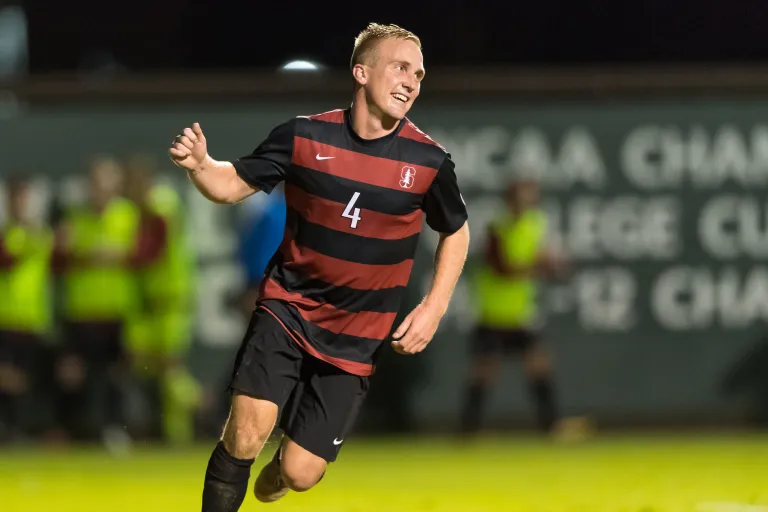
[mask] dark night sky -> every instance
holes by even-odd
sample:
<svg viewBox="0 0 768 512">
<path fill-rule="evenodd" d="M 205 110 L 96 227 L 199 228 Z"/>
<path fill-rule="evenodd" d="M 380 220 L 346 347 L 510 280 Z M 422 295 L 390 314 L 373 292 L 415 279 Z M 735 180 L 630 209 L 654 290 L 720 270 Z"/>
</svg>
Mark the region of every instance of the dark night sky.
<svg viewBox="0 0 768 512">
<path fill-rule="evenodd" d="M 667 62 L 768 60 L 768 0 L 631 0 L 530 0 L 526 1 L 450 0 L 432 3 L 440 8 L 429 8 L 425 2 L 404 1 L 347 3 L 336 2 L 201 0 L 134 0 L 116 3 L 77 0 L 61 2 L 26 2 L 30 28 L 31 65 L 33 72 L 57 71 L 75 68 L 89 50 L 106 49 L 132 70 L 211 68 L 272 67 L 296 57 L 313 57 L 333 67 L 345 67 L 355 34 L 369 21 L 396 23 L 416 32 L 424 41 L 426 66 L 452 65 Z"/>
</svg>

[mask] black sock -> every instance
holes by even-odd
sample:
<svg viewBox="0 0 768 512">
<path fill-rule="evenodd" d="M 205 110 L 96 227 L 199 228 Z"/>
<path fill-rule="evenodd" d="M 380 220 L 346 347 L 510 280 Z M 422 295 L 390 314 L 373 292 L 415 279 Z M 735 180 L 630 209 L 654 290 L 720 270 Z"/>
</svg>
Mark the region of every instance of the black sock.
<svg viewBox="0 0 768 512">
<path fill-rule="evenodd" d="M 3 429 L 10 429 L 13 422 L 13 414 L 12 416 L 13 403 L 11 395 L 4 393 L 0 393 L 0 435 L 4 434 Z"/>
<path fill-rule="evenodd" d="M 23 422 L 22 407 L 24 396 L 14 395 L 8 395 L 6 404 L 7 408 L 7 418 L 6 416 L 7 425 L 10 429 L 12 433 L 18 433 L 23 432 Z"/>
<path fill-rule="evenodd" d="M 536 407 L 538 424 L 539 429 L 545 432 L 549 432 L 556 421 L 558 416 L 555 404 L 553 386 L 550 376 L 535 378 L 529 381 L 530 391 Z"/>
<path fill-rule="evenodd" d="M 232 456 L 225 450 L 223 442 L 218 442 L 209 460 L 206 472 L 202 502 L 202 512 L 238 512 L 247 492 L 251 466 L 255 459 L 239 459 Z"/>
<path fill-rule="evenodd" d="M 108 400 L 106 412 L 106 426 L 120 426 L 126 424 L 124 411 L 125 395 L 122 383 L 117 378 L 110 378 L 107 382 L 107 400 Z"/>
<path fill-rule="evenodd" d="M 66 430 L 69 435 L 76 438 L 80 438 L 83 434 L 83 420 L 82 422 L 83 409 L 82 404 L 85 399 L 84 393 L 80 390 L 74 391 L 62 390 L 59 394 L 56 401 L 56 414 L 59 425 Z"/>
<path fill-rule="evenodd" d="M 486 393 L 486 388 L 485 384 L 479 383 L 472 383 L 467 387 L 464 405 L 462 410 L 461 425 L 461 432 L 467 434 L 475 433 L 480 429 L 482 421 L 482 416 L 484 409 Z"/>
</svg>

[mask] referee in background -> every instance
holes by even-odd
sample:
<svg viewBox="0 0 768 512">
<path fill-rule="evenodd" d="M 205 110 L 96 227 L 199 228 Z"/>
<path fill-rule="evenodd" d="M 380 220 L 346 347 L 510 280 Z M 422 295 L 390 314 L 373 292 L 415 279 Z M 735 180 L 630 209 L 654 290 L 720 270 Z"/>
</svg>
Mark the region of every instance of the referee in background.
<svg viewBox="0 0 768 512">
<path fill-rule="evenodd" d="M 552 374 L 552 358 L 535 326 L 537 318 L 536 295 L 536 281 L 542 277 L 563 276 L 567 271 L 567 262 L 562 256 L 546 247 L 547 222 L 545 214 L 539 207 L 539 185 L 532 180 L 520 179 L 509 184 L 505 192 L 506 208 L 489 226 L 483 264 L 472 274 L 479 314 L 479 321 L 470 347 L 471 367 L 466 387 L 461 420 L 461 433 L 471 437 L 481 429 L 488 391 L 499 379 L 504 358 L 515 357 L 523 360 L 530 395 L 535 405 L 538 427 L 543 432 L 551 432 L 557 423 L 559 416 Z"/>
</svg>

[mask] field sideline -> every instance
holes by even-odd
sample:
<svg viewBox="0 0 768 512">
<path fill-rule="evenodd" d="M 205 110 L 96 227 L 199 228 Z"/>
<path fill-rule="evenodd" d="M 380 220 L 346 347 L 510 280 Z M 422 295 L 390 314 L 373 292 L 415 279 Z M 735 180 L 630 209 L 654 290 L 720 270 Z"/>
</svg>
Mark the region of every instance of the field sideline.
<svg viewBox="0 0 768 512">
<path fill-rule="evenodd" d="M 318 488 L 306 494 L 289 494 L 282 502 L 262 506 L 249 494 L 242 510 L 342 512 L 532 511 L 573 512 L 768 512 L 768 435 L 736 434 L 731 435 L 647 436 L 605 436 L 580 444 L 562 445 L 531 438 L 487 439 L 466 446 L 447 440 L 419 440 L 395 441 L 351 440 Z M 116 458 L 96 449 L 39 450 L 21 449 L 0 451 L 0 511 L 5 512 L 199 512 L 202 477 L 210 445 L 182 451 L 138 449 L 126 457 Z M 252 475 L 260 468 L 258 460 Z"/>
</svg>

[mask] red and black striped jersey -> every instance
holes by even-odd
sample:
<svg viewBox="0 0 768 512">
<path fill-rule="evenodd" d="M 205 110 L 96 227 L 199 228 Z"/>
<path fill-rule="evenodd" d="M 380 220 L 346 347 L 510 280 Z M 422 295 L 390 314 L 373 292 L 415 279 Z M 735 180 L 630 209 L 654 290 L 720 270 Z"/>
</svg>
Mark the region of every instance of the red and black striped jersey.
<svg viewBox="0 0 768 512">
<path fill-rule="evenodd" d="M 451 234 L 462 227 L 467 218 L 466 208 L 458 187 L 453 163 L 448 153 L 407 119 L 402 120 L 395 131 L 380 139 L 364 140 L 353 131 L 348 110 L 336 110 L 319 115 L 295 118 L 277 127 L 253 153 L 233 162 L 240 177 L 249 184 L 268 193 L 280 182 L 284 180 L 287 209 L 285 233 L 281 246 L 267 267 L 258 304 L 270 312 L 308 353 L 353 374 L 370 375 L 373 371 L 379 348 L 390 335 L 411 271 L 423 220 L 435 231 Z"/>
</svg>

